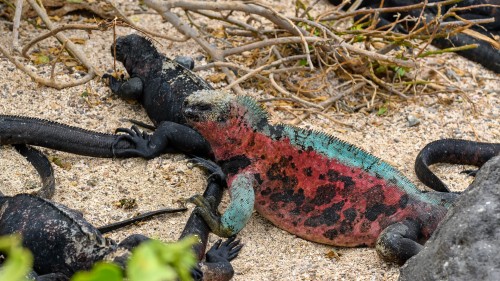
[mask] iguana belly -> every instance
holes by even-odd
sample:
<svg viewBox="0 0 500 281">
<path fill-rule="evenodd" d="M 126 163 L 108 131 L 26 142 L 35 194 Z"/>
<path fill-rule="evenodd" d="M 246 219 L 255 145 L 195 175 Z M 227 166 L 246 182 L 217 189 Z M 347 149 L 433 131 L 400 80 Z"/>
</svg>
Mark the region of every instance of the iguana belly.
<svg viewBox="0 0 500 281">
<path fill-rule="evenodd" d="M 257 184 L 255 190 L 255 207 L 258 212 L 277 226 L 291 233 L 311 241 L 338 246 L 373 246 L 380 232 L 390 224 L 409 218 L 418 218 L 417 213 L 428 204 L 417 201 L 411 198 L 401 189 L 379 177 L 372 175 L 361 169 L 346 166 L 335 160 L 327 159 L 313 151 L 302 152 L 281 150 L 289 156 L 282 156 L 277 159 L 261 158 L 254 162 L 241 172 L 251 172 L 255 175 Z"/>
</svg>

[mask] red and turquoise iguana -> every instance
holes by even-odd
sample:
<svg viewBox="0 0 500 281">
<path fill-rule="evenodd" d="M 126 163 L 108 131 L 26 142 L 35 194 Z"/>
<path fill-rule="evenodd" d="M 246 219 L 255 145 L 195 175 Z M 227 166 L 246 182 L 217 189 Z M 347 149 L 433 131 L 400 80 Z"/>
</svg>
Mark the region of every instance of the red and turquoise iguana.
<svg viewBox="0 0 500 281">
<path fill-rule="evenodd" d="M 339 246 L 376 246 L 379 253 L 386 259 L 402 262 L 418 252 L 422 247 L 418 242 L 425 242 L 433 232 L 458 194 L 437 192 L 422 192 L 396 169 L 374 156 L 355 146 L 323 133 L 285 125 L 272 125 L 268 123 L 266 112 L 250 97 L 235 96 L 212 90 L 203 90 L 186 97 L 183 111 L 188 124 L 198 131 L 210 144 L 216 160 L 226 174 L 231 194 L 231 202 L 221 217 L 211 209 L 209 201 L 198 195 L 190 199 L 198 206 L 197 210 L 216 234 L 227 237 L 239 232 L 250 218 L 254 207 L 263 216 L 280 228 L 310 241 Z M 125 137 L 131 141 L 133 137 Z"/>
</svg>

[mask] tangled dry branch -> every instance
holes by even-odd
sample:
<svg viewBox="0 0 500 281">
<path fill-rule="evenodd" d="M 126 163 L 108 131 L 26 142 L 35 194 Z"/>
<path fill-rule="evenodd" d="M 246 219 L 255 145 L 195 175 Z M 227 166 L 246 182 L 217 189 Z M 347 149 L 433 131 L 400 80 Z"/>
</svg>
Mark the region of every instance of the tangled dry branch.
<svg viewBox="0 0 500 281">
<path fill-rule="evenodd" d="M 83 64 L 88 71 L 85 77 L 68 83 L 57 82 L 52 75 L 49 79 L 39 77 L 20 62 L 4 47 L 0 45 L 0 52 L 38 83 L 59 89 L 85 83 L 100 73 L 62 32 L 71 29 L 104 31 L 118 25 L 131 27 L 150 36 L 176 41 L 192 39 L 208 54 L 212 62 L 202 66 L 197 66 L 195 70 L 215 68 L 223 72 L 228 84 L 226 88 L 241 94 L 245 88 L 275 89 L 268 92 L 283 100 L 298 104 L 306 109 L 325 110 L 346 96 L 366 89 L 365 94 L 359 97 L 364 106 L 374 106 L 377 96 L 386 98 L 392 96 L 405 99 L 411 94 L 422 93 L 460 91 L 459 87 L 453 85 L 446 79 L 439 79 L 440 75 L 425 75 L 438 70 L 425 67 L 423 57 L 458 50 L 453 48 L 439 51 L 428 51 L 427 47 L 433 38 L 450 36 L 459 32 L 470 33 L 469 26 L 486 23 L 494 19 L 464 20 L 459 18 L 451 23 L 442 20 L 454 16 L 457 9 L 448 9 L 446 13 L 430 19 L 397 19 L 388 28 L 378 29 L 375 24 L 379 13 L 422 9 L 429 6 L 439 7 L 455 3 L 459 0 L 448 0 L 393 8 L 365 9 L 344 12 L 338 7 L 314 15 L 314 6 L 318 1 L 308 6 L 297 0 L 295 16 L 286 16 L 272 8 L 257 1 L 188 1 L 170 0 L 166 1 L 144 0 L 144 5 L 152 9 L 184 36 L 170 37 L 162 34 L 148 32 L 135 25 L 112 1 L 105 1 L 111 8 L 107 15 L 114 15 L 115 19 L 89 25 L 76 24 L 54 25 L 48 16 L 47 11 L 34 0 L 27 1 L 42 20 L 49 31 L 35 38 L 21 49 L 25 57 L 29 49 L 38 42 L 49 37 L 56 37 L 70 54 Z M 392 29 L 403 20 L 420 22 L 407 34 L 398 33 Z M 328 82 L 334 74 L 351 82 L 335 88 Z M 368 25 L 346 21 L 354 17 L 372 15 L 372 20 Z M 296 118 L 297 123 L 312 111 L 308 110 Z"/>
</svg>

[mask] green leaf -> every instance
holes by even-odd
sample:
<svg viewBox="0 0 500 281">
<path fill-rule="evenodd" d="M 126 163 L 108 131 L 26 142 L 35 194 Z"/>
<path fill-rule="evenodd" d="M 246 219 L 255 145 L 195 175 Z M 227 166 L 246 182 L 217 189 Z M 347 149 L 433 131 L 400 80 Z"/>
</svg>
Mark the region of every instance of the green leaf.
<svg viewBox="0 0 500 281">
<path fill-rule="evenodd" d="M 308 63 L 306 59 L 302 59 L 300 60 L 299 61 L 299 65 L 302 66 L 306 66 Z"/>
<path fill-rule="evenodd" d="M 92 267 L 91 271 L 82 271 L 75 273 L 71 279 L 71 281 L 123 281 L 123 275 L 122 271 L 120 267 L 114 264 L 103 262 L 98 262 Z"/>
<path fill-rule="evenodd" d="M 395 69 L 396 73 L 399 78 L 403 77 L 405 75 L 406 71 L 404 68 L 400 67 L 395 67 Z"/>
<path fill-rule="evenodd" d="M 134 250 L 127 266 L 127 276 L 130 281 L 136 281 L 147 280 L 154 281 L 177 280 L 178 278 L 182 280 L 191 280 L 190 270 L 196 265 L 197 260 L 191 248 L 197 241 L 197 237 L 188 237 L 178 242 L 171 244 L 165 244 L 156 240 L 152 240 L 145 242 Z"/>
<path fill-rule="evenodd" d="M 380 107 L 377 113 L 377 115 L 381 116 L 382 115 L 386 113 L 388 109 L 386 108 L 388 107 L 382 106 L 384 107 Z"/>
<path fill-rule="evenodd" d="M 46 55 L 42 54 L 34 54 L 32 55 L 33 61 L 36 65 L 46 64 L 50 62 L 50 58 Z"/>
<path fill-rule="evenodd" d="M 21 238 L 17 235 L 8 236 L 0 237 L 0 251 L 6 254 L 7 258 L 0 268 L 0 280 L 11 281 L 21 281 L 28 280 L 26 277 L 31 270 L 33 263 L 33 258 L 31 254 L 27 249 L 23 248 L 21 242 Z"/>
<path fill-rule="evenodd" d="M 378 74 L 385 74 L 387 71 L 387 67 L 383 65 L 379 65 L 375 70 L 375 73 Z"/>
<path fill-rule="evenodd" d="M 364 42 L 366 40 L 366 36 L 360 35 L 356 35 L 354 38 L 354 42 L 358 43 L 359 42 Z"/>
<path fill-rule="evenodd" d="M 68 0 L 65 2 L 79 4 L 83 2 L 83 0 Z"/>
</svg>

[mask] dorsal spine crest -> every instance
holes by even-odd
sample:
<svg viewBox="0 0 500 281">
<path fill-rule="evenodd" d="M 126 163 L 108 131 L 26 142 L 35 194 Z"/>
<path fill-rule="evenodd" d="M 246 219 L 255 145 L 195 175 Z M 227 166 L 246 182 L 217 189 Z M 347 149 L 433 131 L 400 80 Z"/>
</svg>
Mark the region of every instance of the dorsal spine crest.
<svg viewBox="0 0 500 281">
<path fill-rule="evenodd" d="M 237 96 L 237 103 L 243 106 L 247 109 L 245 118 L 254 129 L 274 139 L 281 138 L 289 138 L 291 144 L 303 150 L 311 149 L 327 157 L 338 161 L 345 165 L 360 168 L 375 176 L 380 176 L 402 189 L 411 196 L 417 196 L 421 200 L 436 205 L 442 203 L 433 198 L 423 196 L 421 191 L 399 171 L 379 158 L 352 144 L 346 142 L 334 136 L 315 130 L 309 130 L 287 125 L 282 125 L 279 131 L 280 135 L 271 134 L 277 130 L 270 129 L 279 127 L 268 124 L 268 118 L 266 110 L 256 102 L 256 100 L 248 96 Z"/>
</svg>

